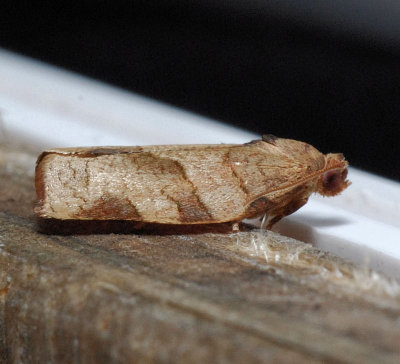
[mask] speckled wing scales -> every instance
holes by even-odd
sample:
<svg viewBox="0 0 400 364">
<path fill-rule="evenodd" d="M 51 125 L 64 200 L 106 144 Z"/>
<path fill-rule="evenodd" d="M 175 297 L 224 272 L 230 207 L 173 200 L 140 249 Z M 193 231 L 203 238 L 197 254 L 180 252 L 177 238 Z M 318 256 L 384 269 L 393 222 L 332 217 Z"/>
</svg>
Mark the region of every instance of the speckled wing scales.
<svg viewBox="0 0 400 364">
<path fill-rule="evenodd" d="M 267 214 L 270 227 L 284 216 L 291 214 L 307 202 L 309 195 L 315 191 L 315 181 L 325 166 L 325 156 L 310 145 L 302 142 L 273 137 L 273 140 L 254 141 L 247 144 L 251 148 L 245 153 L 241 153 L 240 149 L 232 149 L 231 156 L 236 174 L 242 178 L 248 192 L 248 202 L 241 219 L 258 217 Z"/>
<path fill-rule="evenodd" d="M 39 159 L 36 182 L 39 199 L 39 206 L 36 210 L 40 216 L 61 219 L 119 219 L 174 224 L 202 223 L 219 222 L 228 211 L 236 211 L 242 202 L 235 200 L 234 184 L 231 170 L 224 162 L 224 157 L 231 145 L 215 145 L 189 146 L 154 146 L 144 147 L 57 149 L 46 151 Z"/>
<path fill-rule="evenodd" d="M 90 220 L 128 220 L 167 224 L 202 224 L 240 221 L 245 218 L 259 216 L 266 213 L 276 219 L 295 210 L 307 201 L 309 194 L 316 191 L 318 179 L 326 164 L 325 156 L 306 143 L 268 136 L 263 139 L 240 145 L 174 145 L 160 146 L 77 148 L 48 150 L 38 157 L 36 177 L 38 200 L 36 211 L 43 218 Z"/>
</svg>

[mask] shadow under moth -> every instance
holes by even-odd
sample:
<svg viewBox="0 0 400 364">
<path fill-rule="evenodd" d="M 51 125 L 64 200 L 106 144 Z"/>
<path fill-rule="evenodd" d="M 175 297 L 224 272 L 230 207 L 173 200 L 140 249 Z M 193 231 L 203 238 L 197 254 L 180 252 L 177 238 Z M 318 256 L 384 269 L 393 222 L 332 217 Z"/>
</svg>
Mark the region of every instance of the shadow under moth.
<svg viewBox="0 0 400 364">
<path fill-rule="evenodd" d="M 123 220 L 147 223 L 181 225 L 202 224 L 237 223 L 245 219 L 267 216 L 267 229 L 284 217 L 294 212 L 306 203 L 311 193 L 316 192 L 324 196 L 333 196 L 344 190 L 350 183 L 347 179 L 347 163 L 342 154 L 323 154 L 307 143 L 265 135 L 261 139 L 244 144 L 140 146 L 130 147 L 98 147 L 53 149 L 45 151 L 38 157 L 35 180 L 37 195 L 35 211 L 41 218 L 63 220 Z"/>
</svg>

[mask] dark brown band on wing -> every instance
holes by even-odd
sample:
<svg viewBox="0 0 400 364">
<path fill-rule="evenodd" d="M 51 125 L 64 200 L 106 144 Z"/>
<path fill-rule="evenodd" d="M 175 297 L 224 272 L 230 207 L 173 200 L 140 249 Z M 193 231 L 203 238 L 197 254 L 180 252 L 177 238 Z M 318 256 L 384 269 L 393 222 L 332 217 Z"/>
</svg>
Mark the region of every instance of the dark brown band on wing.
<svg viewBox="0 0 400 364">
<path fill-rule="evenodd" d="M 249 191 L 246 186 L 245 181 L 241 178 L 240 174 L 236 171 L 232 163 L 230 152 L 231 151 L 228 151 L 224 154 L 223 158 L 222 163 L 230 169 L 232 173 L 232 175 L 237 181 L 237 183 L 242 192 L 247 196 L 249 193 Z"/>
<path fill-rule="evenodd" d="M 94 202 L 90 208 L 86 209 L 82 209 L 79 213 L 75 214 L 73 218 L 78 219 L 89 219 L 108 220 L 106 219 L 115 220 L 124 220 L 141 221 L 142 219 L 141 215 L 138 212 L 134 204 L 127 198 L 122 199 L 110 196 L 103 196 L 102 198 Z"/>
<path fill-rule="evenodd" d="M 206 222 L 211 222 L 214 220 L 211 214 L 201 200 L 197 193 L 197 188 L 187 175 L 184 166 L 180 162 L 175 160 L 174 162 L 175 168 L 179 174 L 182 179 L 188 183 L 190 187 L 190 191 L 178 194 L 177 198 L 170 196 L 169 197 L 173 199 L 177 205 L 181 223 Z"/>
<path fill-rule="evenodd" d="M 184 223 L 203 222 L 210 222 L 214 220 L 209 212 L 201 202 L 196 194 L 193 194 L 188 196 L 184 196 L 177 201 L 176 201 L 180 219 L 180 221 Z"/>
</svg>

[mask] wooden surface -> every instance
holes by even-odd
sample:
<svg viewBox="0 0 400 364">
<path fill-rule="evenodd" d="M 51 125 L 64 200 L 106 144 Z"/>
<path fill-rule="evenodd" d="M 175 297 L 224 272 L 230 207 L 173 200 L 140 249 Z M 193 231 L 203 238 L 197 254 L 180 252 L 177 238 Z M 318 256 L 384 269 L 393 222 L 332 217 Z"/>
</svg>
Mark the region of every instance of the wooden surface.
<svg viewBox="0 0 400 364">
<path fill-rule="evenodd" d="M 236 234 L 208 233 L 187 234 L 148 233 L 136 234 L 96 233 L 60 235 L 42 233 L 32 211 L 34 199 L 33 174 L 35 155 L 3 145 L 0 153 L 0 362 L 33 363 L 48 363 L 211 362 L 257 362 L 306 363 L 318 362 L 369 363 L 400 363 L 400 288 L 397 282 L 318 251 L 311 246 L 270 232 L 249 231 Z"/>
</svg>

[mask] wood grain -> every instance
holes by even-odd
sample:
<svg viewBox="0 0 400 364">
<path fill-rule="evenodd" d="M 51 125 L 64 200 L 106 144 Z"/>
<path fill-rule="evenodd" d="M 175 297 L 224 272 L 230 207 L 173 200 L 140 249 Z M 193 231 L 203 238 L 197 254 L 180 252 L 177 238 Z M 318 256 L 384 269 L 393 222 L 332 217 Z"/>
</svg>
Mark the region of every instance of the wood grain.
<svg viewBox="0 0 400 364">
<path fill-rule="evenodd" d="M 147 362 L 202 363 L 206 362 L 255 363 L 271 362 L 290 363 L 398 363 L 400 359 L 400 289 L 397 283 L 319 251 L 309 245 L 269 232 L 252 231 L 235 234 L 208 233 L 186 234 L 95 234 L 65 235 L 40 233 L 32 210 L 35 198 L 32 168 L 34 161 L 33 155 L 1 145 L 0 153 L 0 362 L 110 363 Z"/>
</svg>

